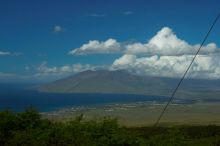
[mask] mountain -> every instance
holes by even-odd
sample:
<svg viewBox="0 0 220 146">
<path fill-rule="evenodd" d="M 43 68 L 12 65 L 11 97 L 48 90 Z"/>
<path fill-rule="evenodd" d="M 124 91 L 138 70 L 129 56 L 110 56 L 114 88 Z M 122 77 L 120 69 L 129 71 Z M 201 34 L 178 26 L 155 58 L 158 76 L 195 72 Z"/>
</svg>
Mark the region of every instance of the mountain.
<svg viewBox="0 0 220 146">
<path fill-rule="evenodd" d="M 74 75 L 48 84 L 42 85 L 39 89 L 39 91 L 46 92 L 72 93 L 119 93 L 140 94 L 151 94 L 155 92 L 158 92 L 158 90 L 166 88 L 166 83 L 160 79 L 159 78 L 145 77 L 132 74 L 125 70 L 118 70 L 114 71 L 102 70 L 93 71 L 89 70 L 90 71 L 85 71 Z"/>
<path fill-rule="evenodd" d="M 116 71 L 100 70 L 94 71 L 88 70 L 63 79 L 58 80 L 54 82 L 42 85 L 37 89 L 41 92 L 67 93 L 117 93 L 136 94 L 155 95 L 166 96 L 170 96 L 173 90 L 179 81 L 179 79 L 153 77 L 139 76 L 131 73 L 125 70 L 114 70 Z M 220 84 L 219 80 L 205 80 L 189 79 L 185 79 L 183 83 L 180 87 L 176 95 L 176 96 L 180 97 L 189 98 L 220 98 Z"/>
</svg>

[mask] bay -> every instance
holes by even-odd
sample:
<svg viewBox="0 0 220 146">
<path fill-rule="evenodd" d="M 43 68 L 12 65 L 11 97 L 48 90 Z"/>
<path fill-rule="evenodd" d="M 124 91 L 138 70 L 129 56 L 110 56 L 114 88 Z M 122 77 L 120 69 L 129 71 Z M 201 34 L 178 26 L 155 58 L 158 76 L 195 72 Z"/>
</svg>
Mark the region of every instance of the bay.
<svg viewBox="0 0 220 146">
<path fill-rule="evenodd" d="M 18 111 L 22 111 L 31 106 L 37 109 L 38 111 L 43 112 L 48 112 L 53 111 L 64 108 L 80 106 L 95 106 L 113 104 L 127 103 L 144 102 L 155 102 L 159 103 L 166 102 L 168 98 L 167 97 L 159 96 L 136 95 L 132 94 L 101 94 L 93 93 L 95 94 L 89 93 L 88 94 L 82 93 L 84 94 L 78 93 L 51 93 L 39 92 L 35 90 L 31 90 L 26 88 L 28 86 L 14 85 L 6 84 L 8 85 L 0 85 L 0 110 L 11 109 L 9 110 Z M 192 102 L 190 101 L 176 101 L 183 103 L 188 102 Z"/>
</svg>

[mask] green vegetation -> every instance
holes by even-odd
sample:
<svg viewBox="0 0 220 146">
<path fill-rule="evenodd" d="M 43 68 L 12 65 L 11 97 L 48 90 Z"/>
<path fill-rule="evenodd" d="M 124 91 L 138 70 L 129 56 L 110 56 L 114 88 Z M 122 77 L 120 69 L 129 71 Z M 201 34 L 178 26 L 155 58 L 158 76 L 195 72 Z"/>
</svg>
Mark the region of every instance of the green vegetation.
<svg viewBox="0 0 220 146">
<path fill-rule="evenodd" d="M 3 146 L 130 146 L 128 145 L 135 146 L 182 146 L 180 145 L 187 146 L 220 146 L 220 126 L 211 125 L 207 126 L 184 126 L 164 127 L 160 127 L 153 130 L 149 127 L 123 127 L 119 126 L 116 119 L 105 118 L 100 121 L 90 120 L 88 121 L 84 120 L 82 115 L 70 121 L 66 122 L 56 122 L 50 121 L 46 119 L 42 119 L 40 115 L 37 111 L 32 108 L 28 108 L 25 112 L 19 113 L 15 113 L 11 111 L 4 111 L 0 112 L 0 145 Z"/>
</svg>

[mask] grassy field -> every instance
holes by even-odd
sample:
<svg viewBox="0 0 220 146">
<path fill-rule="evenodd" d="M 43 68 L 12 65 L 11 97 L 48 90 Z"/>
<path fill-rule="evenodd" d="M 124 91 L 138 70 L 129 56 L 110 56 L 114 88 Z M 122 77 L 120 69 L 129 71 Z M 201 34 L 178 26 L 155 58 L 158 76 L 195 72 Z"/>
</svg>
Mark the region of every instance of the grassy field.
<svg viewBox="0 0 220 146">
<path fill-rule="evenodd" d="M 167 126 L 153 128 L 148 126 L 130 127 L 123 126 L 119 125 L 117 119 L 113 118 L 104 118 L 101 120 L 92 120 L 84 119 L 82 115 L 78 116 L 71 120 L 59 122 L 46 119 L 42 118 L 38 112 L 32 108 L 31 108 L 21 113 L 15 113 L 11 111 L 0 111 L 0 145 L 3 146 L 220 146 L 220 126 L 214 125 L 193 126 L 185 125 L 174 125 L 166 127 Z"/>
<path fill-rule="evenodd" d="M 92 119 L 97 119 L 95 120 L 103 119 L 103 117 L 113 117 L 111 118 L 117 117 L 120 125 L 127 126 L 149 126 L 153 124 L 164 106 L 164 104 L 161 104 L 149 102 L 139 102 L 141 103 L 119 104 L 115 104 L 103 106 L 79 107 L 68 108 L 62 109 L 52 112 L 42 114 L 43 116 L 52 120 L 59 121 L 68 120 L 73 118 L 83 113 L 85 119 L 91 120 Z M 185 124 L 194 125 L 204 125 L 213 124 L 220 125 L 220 103 L 208 102 L 210 103 L 199 102 L 192 104 L 172 104 L 170 105 L 160 123 L 162 125 L 181 125 Z"/>
</svg>

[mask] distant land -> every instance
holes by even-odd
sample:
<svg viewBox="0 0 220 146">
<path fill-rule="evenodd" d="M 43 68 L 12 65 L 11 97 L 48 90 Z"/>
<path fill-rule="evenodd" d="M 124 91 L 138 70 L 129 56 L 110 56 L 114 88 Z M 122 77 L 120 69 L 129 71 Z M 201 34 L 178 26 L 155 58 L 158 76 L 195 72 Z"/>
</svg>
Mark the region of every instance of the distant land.
<svg viewBox="0 0 220 146">
<path fill-rule="evenodd" d="M 112 71 L 106 70 L 99 70 L 95 71 L 87 70 L 89 71 L 84 71 L 66 78 L 55 81 L 54 82 L 45 84 L 38 87 L 38 91 L 42 92 L 63 93 L 113 93 L 136 94 L 153 95 L 160 96 L 169 96 L 180 79 L 169 78 L 153 77 L 140 76 L 132 73 L 125 70 L 116 70 Z M 181 86 L 176 96 L 183 98 L 192 98 L 201 100 L 202 99 L 220 99 L 220 80 L 208 80 L 190 79 L 186 79 Z"/>
</svg>

